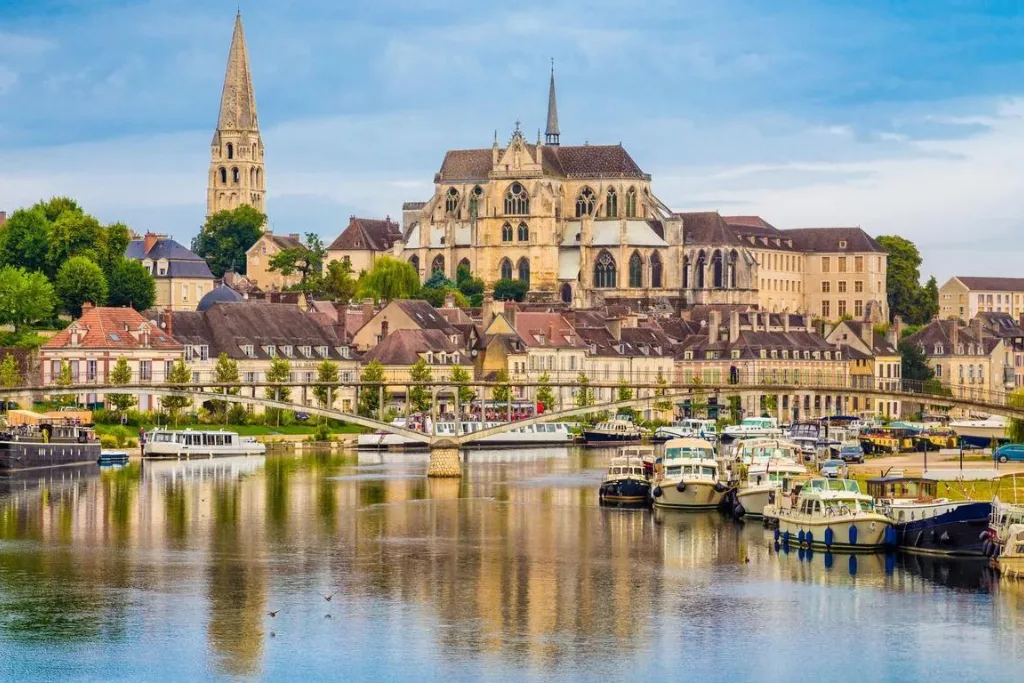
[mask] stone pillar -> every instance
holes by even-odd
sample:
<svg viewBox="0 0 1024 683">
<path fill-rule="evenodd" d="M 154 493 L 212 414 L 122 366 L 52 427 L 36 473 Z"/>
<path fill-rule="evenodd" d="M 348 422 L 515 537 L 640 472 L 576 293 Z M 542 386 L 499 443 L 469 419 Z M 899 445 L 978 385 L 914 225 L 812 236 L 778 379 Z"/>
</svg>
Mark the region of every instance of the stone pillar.
<svg viewBox="0 0 1024 683">
<path fill-rule="evenodd" d="M 446 478 L 457 478 L 462 476 L 462 472 L 458 446 L 440 445 L 431 448 L 427 470 L 427 477 Z"/>
</svg>

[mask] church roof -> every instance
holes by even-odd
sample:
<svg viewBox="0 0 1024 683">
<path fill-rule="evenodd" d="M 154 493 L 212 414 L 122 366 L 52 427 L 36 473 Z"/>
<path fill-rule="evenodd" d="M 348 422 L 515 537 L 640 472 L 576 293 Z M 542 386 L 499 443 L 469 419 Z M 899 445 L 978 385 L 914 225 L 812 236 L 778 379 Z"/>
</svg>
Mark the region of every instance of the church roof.
<svg viewBox="0 0 1024 683">
<path fill-rule="evenodd" d="M 239 292 L 227 286 L 222 284 L 204 295 L 197 306 L 197 311 L 202 312 L 208 309 L 216 303 L 234 303 L 243 302 L 245 299 Z"/>
<path fill-rule="evenodd" d="M 384 251 L 390 250 L 395 241 L 401 238 L 402 234 L 400 226 L 389 219 L 384 220 L 361 218 L 352 216 L 346 229 L 329 245 L 328 250 L 361 250 Z"/>
<path fill-rule="evenodd" d="M 884 253 L 885 249 L 873 238 L 862 229 L 858 227 L 834 227 L 830 228 L 808 228 L 780 230 L 780 237 L 792 239 L 796 249 L 805 251 L 822 252 L 871 252 Z M 846 243 L 841 247 L 840 242 Z"/>
<path fill-rule="evenodd" d="M 557 140 L 560 134 L 558 122 L 554 70 L 552 66 L 549 88 L 549 96 L 546 131 L 546 136 L 550 138 L 553 137 Z"/>
<path fill-rule="evenodd" d="M 741 241 L 718 212 L 689 212 L 673 214 L 683 220 L 683 236 L 685 245 L 718 246 L 742 245 Z"/>
<path fill-rule="evenodd" d="M 218 130 L 258 130 L 257 111 L 251 72 L 240 12 L 236 16 L 222 93 Z"/>
<path fill-rule="evenodd" d="M 607 145 L 557 146 L 545 145 L 542 149 L 542 166 L 545 174 L 567 178 L 582 178 L 617 177 L 644 179 L 649 178 L 621 145 Z M 493 149 L 448 150 L 437 177 L 437 182 L 486 180 L 493 166 Z M 525 144 L 526 152 L 536 159 L 536 145 Z M 505 151 L 499 150 L 499 157 Z"/>
</svg>

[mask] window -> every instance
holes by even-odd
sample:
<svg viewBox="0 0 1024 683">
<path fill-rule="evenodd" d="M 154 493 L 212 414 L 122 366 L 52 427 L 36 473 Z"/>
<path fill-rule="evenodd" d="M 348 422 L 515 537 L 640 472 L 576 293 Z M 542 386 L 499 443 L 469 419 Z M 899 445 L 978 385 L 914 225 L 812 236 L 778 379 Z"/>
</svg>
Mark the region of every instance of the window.
<svg viewBox="0 0 1024 683">
<path fill-rule="evenodd" d="M 864 258 L 861 256 L 856 256 L 854 259 L 854 268 L 855 272 L 859 273 L 863 272 L 864 268 Z"/>
<path fill-rule="evenodd" d="M 499 267 L 499 275 L 500 279 L 504 279 L 508 280 L 512 279 L 512 266 L 511 262 L 507 257 L 500 262 Z"/>
<path fill-rule="evenodd" d="M 606 218 L 615 218 L 618 216 L 617 205 L 617 195 L 614 187 L 610 187 L 607 192 L 606 199 Z"/>
<path fill-rule="evenodd" d="M 193 384 L 198 384 L 200 381 L 200 372 L 195 370 L 192 374 L 192 380 Z"/>
<path fill-rule="evenodd" d="M 229 160 L 234 158 L 234 148 L 232 143 L 227 143 L 226 147 L 227 157 Z"/>
<path fill-rule="evenodd" d="M 89 359 L 87 362 L 87 380 L 92 381 L 96 380 L 97 374 L 97 361 L 94 359 Z"/>
<path fill-rule="evenodd" d="M 847 285 L 846 281 L 839 281 L 837 284 L 837 289 L 839 293 L 846 293 L 847 291 Z"/>
<path fill-rule="evenodd" d="M 459 202 L 459 194 L 455 187 L 448 189 L 445 199 L 445 209 L 446 213 L 453 213 L 457 210 Z"/>
<path fill-rule="evenodd" d="M 511 184 L 505 198 L 505 214 L 510 215 L 529 215 L 529 196 L 524 187 L 520 183 L 516 182 Z"/>
<path fill-rule="evenodd" d="M 633 218 L 637 217 L 636 190 L 632 186 L 627 190 L 626 197 L 626 218 Z"/>
<path fill-rule="evenodd" d="M 863 281 L 855 281 L 854 284 L 854 289 L 855 293 L 862 293 L 863 291 Z"/>
<path fill-rule="evenodd" d="M 518 269 L 518 279 L 528 285 L 530 281 L 530 265 L 529 260 L 525 258 L 521 258 L 518 264 L 517 271 Z"/>
<path fill-rule="evenodd" d="M 235 166 L 232 170 L 232 182 L 234 185 L 238 185 L 240 181 L 240 170 Z"/>
<path fill-rule="evenodd" d="M 268 345 L 266 348 L 267 355 L 271 358 L 275 358 L 277 354 L 276 353 L 276 345 Z"/>
<path fill-rule="evenodd" d="M 431 267 L 431 273 L 438 272 L 444 272 L 445 266 L 444 256 L 439 254 L 433 259 Z"/>
<path fill-rule="evenodd" d="M 147 381 L 152 380 L 152 361 L 140 361 L 140 368 L 139 372 L 140 380 Z M 169 362 L 173 364 L 172 360 L 167 362 Z"/>
<path fill-rule="evenodd" d="M 843 318 L 846 314 L 847 308 L 847 300 L 838 300 L 838 316 Z"/>
<path fill-rule="evenodd" d="M 513 242 L 513 231 L 512 227 L 509 223 L 505 223 L 502 227 L 502 242 Z"/>
<path fill-rule="evenodd" d="M 290 345 L 282 345 L 281 350 L 282 354 L 286 357 L 292 357 L 293 353 L 293 347 Z"/>
<path fill-rule="evenodd" d="M 241 348 L 242 351 L 245 356 L 250 358 L 255 356 L 254 347 L 253 345 L 242 345 Z"/>
<path fill-rule="evenodd" d="M 854 300 L 854 315 L 857 319 L 863 317 L 864 309 L 863 300 Z"/>
<path fill-rule="evenodd" d="M 529 241 L 529 228 L 525 222 L 521 222 L 518 227 L 517 232 L 518 241 L 523 242 Z"/>
<path fill-rule="evenodd" d="M 576 198 L 576 217 L 592 216 L 595 208 L 596 200 L 594 193 L 589 187 L 584 187 Z"/>
<path fill-rule="evenodd" d="M 634 288 L 641 288 L 643 285 L 643 267 L 642 258 L 635 250 L 629 261 L 629 287 Z"/>
<path fill-rule="evenodd" d="M 830 272 L 830 257 L 821 257 L 821 272 L 826 273 Z"/>
<path fill-rule="evenodd" d="M 824 293 L 830 293 L 831 287 L 831 283 L 828 281 L 822 281 L 821 286 L 821 291 Z"/>
<path fill-rule="evenodd" d="M 821 314 L 823 318 L 828 319 L 831 317 L 830 305 L 830 301 L 821 301 Z"/>
<path fill-rule="evenodd" d="M 656 288 L 662 287 L 662 264 L 660 256 L 656 251 L 650 256 L 651 278 L 651 287 Z"/>
<path fill-rule="evenodd" d="M 838 272 L 842 273 L 847 271 L 847 257 L 838 257 L 837 262 L 838 260 Z"/>
<path fill-rule="evenodd" d="M 244 373 L 244 381 L 249 384 L 254 383 L 258 381 L 258 373 L 249 371 Z"/>
<path fill-rule="evenodd" d="M 595 263 L 594 270 L 594 288 L 612 288 L 616 287 L 616 265 L 612 256 L 606 251 L 602 251 L 599 255 Z"/>
<path fill-rule="evenodd" d="M 300 347 L 300 351 L 302 355 L 308 358 L 312 356 L 311 347 L 304 345 Z"/>
<path fill-rule="evenodd" d="M 184 355 L 185 361 L 190 362 L 193 360 L 193 347 L 187 344 L 184 348 Z"/>
</svg>

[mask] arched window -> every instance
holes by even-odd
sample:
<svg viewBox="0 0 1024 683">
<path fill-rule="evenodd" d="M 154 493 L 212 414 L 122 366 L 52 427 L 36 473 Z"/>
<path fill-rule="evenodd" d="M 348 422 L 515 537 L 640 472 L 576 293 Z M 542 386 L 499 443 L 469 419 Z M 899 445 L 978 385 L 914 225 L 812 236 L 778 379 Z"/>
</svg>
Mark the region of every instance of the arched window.
<svg viewBox="0 0 1024 683">
<path fill-rule="evenodd" d="M 712 256 L 712 286 L 715 288 L 722 288 L 724 285 L 724 270 L 723 257 L 721 251 L 715 250 Z"/>
<path fill-rule="evenodd" d="M 453 187 L 448 190 L 445 199 L 445 209 L 446 213 L 453 213 L 457 210 L 459 202 L 459 192 Z"/>
<path fill-rule="evenodd" d="M 643 285 L 643 262 L 639 253 L 634 251 L 629 261 L 629 288 L 641 288 Z"/>
<path fill-rule="evenodd" d="M 637 197 L 635 187 L 631 187 L 627 190 L 626 197 L 626 218 L 633 218 L 637 217 Z"/>
<path fill-rule="evenodd" d="M 682 286 L 684 290 L 690 287 L 690 260 L 688 255 L 683 257 L 682 270 Z"/>
<path fill-rule="evenodd" d="M 617 201 L 617 194 L 614 187 L 610 187 L 607 192 L 606 199 L 606 218 L 618 218 Z"/>
<path fill-rule="evenodd" d="M 576 217 L 589 216 L 593 216 L 596 200 L 594 193 L 589 187 L 584 187 L 576 198 Z"/>
<path fill-rule="evenodd" d="M 512 279 L 512 263 L 507 257 L 501 260 L 499 267 L 499 275 L 500 279 L 508 280 Z"/>
<path fill-rule="evenodd" d="M 524 257 L 519 260 L 518 267 L 518 279 L 528 285 L 530 281 L 530 264 L 528 259 Z"/>
<path fill-rule="evenodd" d="M 476 218 L 479 214 L 479 202 L 483 192 L 482 188 L 479 186 L 475 186 L 471 194 L 469 201 L 469 212 L 471 218 Z"/>
<path fill-rule="evenodd" d="M 736 272 L 738 260 L 738 254 L 736 250 L 732 250 L 729 254 L 728 267 L 728 287 L 732 288 L 736 288 L 737 276 Z"/>
<path fill-rule="evenodd" d="M 252 187 L 256 187 L 256 170 L 255 168 L 251 168 L 250 173 L 250 186 Z"/>
<path fill-rule="evenodd" d="M 510 185 L 505 198 L 505 214 L 510 215 L 529 215 L 529 196 L 522 184 L 515 182 Z"/>
<path fill-rule="evenodd" d="M 219 170 L 220 182 L 225 185 L 227 184 L 227 172 L 226 168 L 222 167 Z"/>
<path fill-rule="evenodd" d="M 262 182 L 263 182 L 261 170 L 257 168 L 256 171 L 256 184 L 257 188 L 262 188 Z"/>
<path fill-rule="evenodd" d="M 253 161 L 257 159 L 257 147 L 256 143 L 253 143 L 251 149 L 252 157 Z"/>
<path fill-rule="evenodd" d="M 561 286 L 560 297 L 562 302 L 568 304 L 572 302 L 572 288 L 569 283 L 565 283 Z"/>
<path fill-rule="evenodd" d="M 433 259 L 431 269 L 431 273 L 438 272 L 444 272 L 445 268 L 445 263 L 444 256 L 439 254 Z"/>
<path fill-rule="evenodd" d="M 229 159 L 233 159 L 234 157 L 234 148 L 232 143 L 227 143 L 226 147 L 227 157 Z"/>
<path fill-rule="evenodd" d="M 505 223 L 502 227 L 502 242 L 513 242 L 513 231 L 512 227 L 509 223 Z"/>
<path fill-rule="evenodd" d="M 518 241 L 523 242 L 529 241 L 529 228 L 525 222 L 521 222 L 518 226 L 517 233 L 517 237 Z"/>
<path fill-rule="evenodd" d="M 704 252 L 700 250 L 695 265 L 694 280 L 696 289 L 703 289 L 705 285 L 706 256 Z"/>
<path fill-rule="evenodd" d="M 235 166 L 232 170 L 232 178 L 233 184 L 237 185 L 240 181 L 240 170 Z"/>
<path fill-rule="evenodd" d="M 662 281 L 662 263 L 661 258 L 657 251 L 651 254 L 650 260 L 651 280 L 651 288 L 660 288 L 663 286 Z"/>
<path fill-rule="evenodd" d="M 416 271 L 418 278 L 420 271 L 420 264 L 418 255 L 413 255 L 408 259 L 409 263 L 413 266 Z"/>
<path fill-rule="evenodd" d="M 462 271 L 471 276 L 472 273 L 471 264 L 468 258 L 464 258 L 458 262 L 456 274 L 458 278 L 459 271 Z"/>
<path fill-rule="evenodd" d="M 594 269 L 594 284 L 595 288 L 616 288 L 616 265 L 612 256 L 606 251 L 602 251 L 595 262 Z"/>
</svg>

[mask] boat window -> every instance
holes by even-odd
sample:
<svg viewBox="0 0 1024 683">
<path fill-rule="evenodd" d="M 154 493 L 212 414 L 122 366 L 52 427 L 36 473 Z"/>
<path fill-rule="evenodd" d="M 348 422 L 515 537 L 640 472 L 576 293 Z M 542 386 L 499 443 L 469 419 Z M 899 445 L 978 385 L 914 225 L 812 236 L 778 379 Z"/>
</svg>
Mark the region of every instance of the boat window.
<svg viewBox="0 0 1024 683">
<path fill-rule="evenodd" d="M 715 467 L 703 467 L 702 472 L 705 476 L 710 477 L 714 477 L 715 473 Z"/>
</svg>

